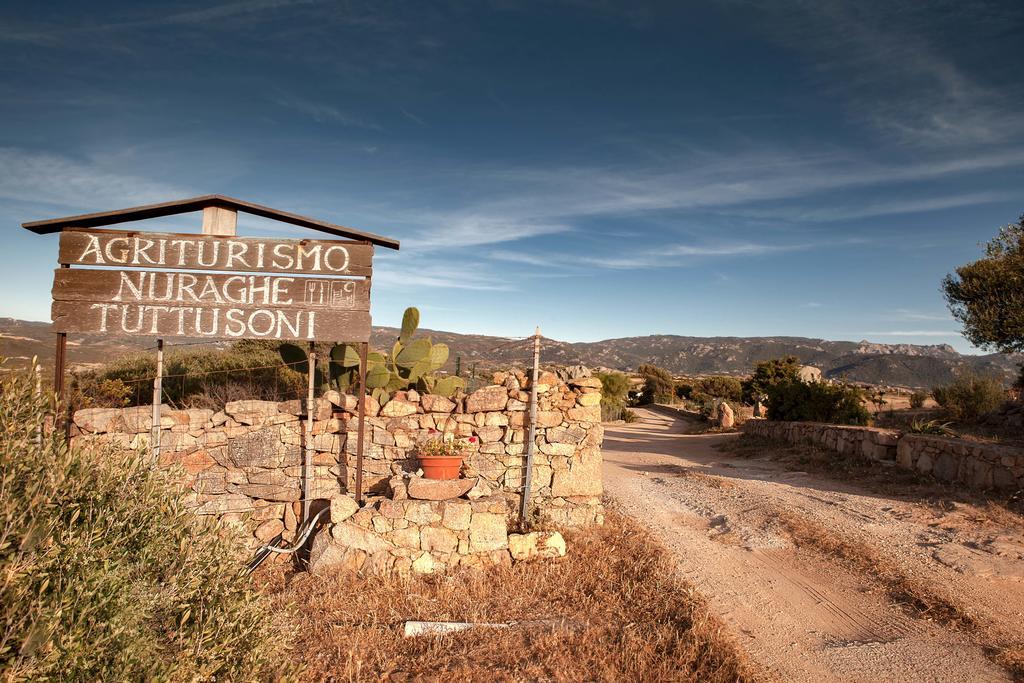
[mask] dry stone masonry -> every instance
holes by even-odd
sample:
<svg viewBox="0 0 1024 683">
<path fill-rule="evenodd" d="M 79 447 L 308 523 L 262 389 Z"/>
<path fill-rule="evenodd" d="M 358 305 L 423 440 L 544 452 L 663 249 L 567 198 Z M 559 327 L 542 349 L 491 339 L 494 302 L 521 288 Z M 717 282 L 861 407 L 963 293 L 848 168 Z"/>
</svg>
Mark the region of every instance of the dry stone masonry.
<svg viewBox="0 0 1024 683">
<path fill-rule="evenodd" d="M 892 430 L 813 423 L 754 420 L 744 423 L 742 429 L 746 434 L 792 443 L 810 443 L 844 454 L 863 457 L 871 460 L 892 462 L 901 467 L 932 475 L 943 481 L 965 485 L 970 488 L 1016 491 L 1024 488 L 1024 450 L 995 444 L 974 442 L 962 439 L 907 433 Z"/>
<path fill-rule="evenodd" d="M 312 443 L 314 449 L 312 498 L 332 502 L 333 539 L 364 539 L 348 545 L 366 554 L 350 553 L 344 561 L 359 564 L 374 554 L 362 545 L 387 548 L 389 558 L 372 561 L 400 570 L 417 559 L 414 552 L 429 551 L 436 566 L 492 562 L 513 555 L 505 528 L 518 509 L 523 482 L 528 421 L 529 385 L 524 372 L 495 373 L 492 385 L 453 399 L 410 391 L 397 393 L 383 407 L 367 396 L 363 478 L 368 497 L 363 509 L 354 509 L 344 522 L 337 519 L 354 489 L 358 421 L 356 397 L 330 391 L 317 400 Z M 179 465 L 185 472 L 189 503 L 199 515 L 216 515 L 252 529 L 255 541 L 265 542 L 280 533 L 292 540 L 300 519 L 305 428 L 302 401 L 274 402 L 247 400 L 228 403 L 223 410 L 173 410 L 163 405 L 160 422 L 160 466 Z M 583 526 L 602 523 L 600 380 L 585 375 L 564 381 L 546 371 L 538 379 L 537 435 L 531 486 L 531 520 L 552 526 Z M 146 449 L 151 439 L 151 407 L 79 410 L 74 416 L 73 444 L 108 444 L 121 449 Z M 439 493 L 410 475 L 418 469 L 413 449 L 431 430 L 450 431 L 461 437 L 477 436 L 465 456 L 463 480 L 446 484 L 454 488 Z M 413 527 L 418 535 L 419 551 L 411 552 Z M 442 499 L 418 501 L 428 489 Z"/>
<path fill-rule="evenodd" d="M 317 535 L 310 554 L 311 572 L 359 571 L 365 574 L 384 574 L 433 573 L 460 566 L 480 567 L 539 557 L 552 558 L 566 555 L 565 541 L 559 532 L 508 533 L 518 510 L 514 496 L 501 492 L 493 492 L 486 485 L 470 480 L 471 489 L 455 487 L 465 480 L 434 481 L 406 475 L 397 475 L 391 479 L 387 497 L 374 497 L 359 509 L 351 498 L 340 496 L 332 500 L 330 533 Z"/>
</svg>

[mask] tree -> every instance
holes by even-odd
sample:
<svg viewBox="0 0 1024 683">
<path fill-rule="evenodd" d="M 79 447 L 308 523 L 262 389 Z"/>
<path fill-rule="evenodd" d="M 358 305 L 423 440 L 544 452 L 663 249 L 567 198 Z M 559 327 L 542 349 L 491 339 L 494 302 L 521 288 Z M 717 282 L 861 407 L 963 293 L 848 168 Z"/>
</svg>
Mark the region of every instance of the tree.
<svg viewBox="0 0 1024 683">
<path fill-rule="evenodd" d="M 984 258 L 959 267 L 943 280 L 942 288 L 952 314 L 963 325 L 965 337 L 978 347 L 1007 353 L 1024 351 L 1024 214 L 1016 223 L 1001 228 L 998 235 L 987 244 Z"/>
<path fill-rule="evenodd" d="M 798 381 L 801 364 L 798 358 L 792 354 L 784 357 L 757 362 L 752 376 L 743 385 L 745 399 L 752 403 L 762 396 L 766 395 L 770 388 L 778 384 Z"/>
<path fill-rule="evenodd" d="M 985 414 L 998 408 L 1005 398 L 1003 383 L 999 378 L 979 375 L 969 372 L 963 372 L 949 385 L 933 388 L 932 394 L 936 401 L 952 419 L 959 421 L 973 421 Z"/>
<path fill-rule="evenodd" d="M 855 387 L 820 383 L 805 383 L 798 380 L 777 383 L 768 389 L 768 419 L 773 420 L 818 422 L 834 424 L 867 425 L 871 417 L 862 404 L 863 392 Z"/>
<path fill-rule="evenodd" d="M 594 373 L 602 381 L 601 400 L 602 420 L 615 420 L 620 419 L 627 403 L 630 386 L 629 379 L 623 374 L 615 372 L 609 373 Z"/>
<path fill-rule="evenodd" d="M 638 367 L 638 372 L 645 380 L 641 402 L 646 403 L 671 401 L 674 396 L 674 378 L 668 371 L 652 364 L 643 364 Z"/>
<path fill-rule="evenodd" d="M 715 398 L 724 398 L 738 403 L 742 398 L 742 384 L 740 380 L 736 378 L 725 376 L 712 376 L 697 380 L 697 386 L 699 391 Z"/>
</svg>

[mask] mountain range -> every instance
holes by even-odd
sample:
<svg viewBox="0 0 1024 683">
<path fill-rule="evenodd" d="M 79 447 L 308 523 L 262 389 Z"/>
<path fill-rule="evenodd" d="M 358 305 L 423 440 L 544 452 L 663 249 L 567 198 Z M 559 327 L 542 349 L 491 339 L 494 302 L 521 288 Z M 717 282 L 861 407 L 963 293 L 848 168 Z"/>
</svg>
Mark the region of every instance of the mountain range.
<svg viewBox="0 0 1024 683">
<path fill-rule="evenodd" d="M 948 345 L 883 344 L 864 341 L 835 341 L 798 337 L 694 337 L 671 335 L 652 335 L 587 342 L 567 342 L 542 338 L 542 365 L 582 365 L 628 371 L 650 362 L 679 375 L 748 374 L 756 361 L 795 354 L 805 364 L 820 368 L 825 376 L 870 384 L 927 388 L 948 382 L 963 370 L 1015 379 L 1024 356 L 1003 354 L 963 355 Z M 448 370 L 453 371 L 457 358 L 462 372 L 483 371 L 514 365 L 524 367 L 531 361 L 532 339 L 517 339 L 426 330 L 419 333 L 449 345 L 451 352 Z M 49 323 L 0 318 L 0 356 L 8 358 L 11 365 L 24 365 L 35 355 L 45 367 L 53 364 L 54 340 Z M 120 356 L 155 347 L 153 339 L 78 335 L 68 340 L 68 360 L 72 365 L 81 367 L 96 366 Z M 374 327 L 371 346 L 389 349 L 399 330 L 388 327 Z M 202 340 L 181 340 L 167 343 L 168 350 L 181 343 L 194 343 Z M 227 342 L 213 343 L 209 346 L 225 346 Z"/>
</svg>

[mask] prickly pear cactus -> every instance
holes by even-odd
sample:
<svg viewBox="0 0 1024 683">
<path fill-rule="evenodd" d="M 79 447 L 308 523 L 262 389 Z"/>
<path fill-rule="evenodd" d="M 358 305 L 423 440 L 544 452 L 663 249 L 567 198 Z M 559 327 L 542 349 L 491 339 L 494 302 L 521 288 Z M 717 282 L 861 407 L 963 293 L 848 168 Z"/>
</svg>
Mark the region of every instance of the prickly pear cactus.
<svg viewBox="0 0 1024 683">
<path fill-rule="evenodd" d="M 366 388 L 381 405 L 385 404 L 394 392 L 414 388 L 418 390 L 450 397 L 466 386 L 462 377 L 438 377 L 436 373 L 447 363 L 450 353 L 446 344 L 433 344 L 429 338 L 412 339 L 418 328 L 421 313 L 413 306 L 404 311 L 400 334 L 392 348 L 390 356 L 380 352 L 370 352 L 367 356 Z M 336 344 L 330 349 L 327 373 L 318 364 L 316 382 L 323 390 L 334 389 L 342 393 L 348 393 L 358 385 L 359 351 L 355 344 Z M 308 372 L 308 358 L 305 350 L 295 344 L 282 344 L 279 351 L 283 361 L 302 373 Z"/>
</svg>

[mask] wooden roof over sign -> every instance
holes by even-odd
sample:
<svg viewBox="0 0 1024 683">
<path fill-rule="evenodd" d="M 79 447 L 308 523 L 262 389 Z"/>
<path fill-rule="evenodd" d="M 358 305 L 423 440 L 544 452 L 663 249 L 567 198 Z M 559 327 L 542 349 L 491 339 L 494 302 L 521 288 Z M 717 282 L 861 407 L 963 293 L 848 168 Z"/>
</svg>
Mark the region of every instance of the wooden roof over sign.
<svg viewBox="0 0 1024 683">
<path fill-rule="evenodd" d="M 22 227 L 38 234 L 49 234 L 59 232 L 67 228 L 90 228 L 193 212 L 213 207 L 238 211 L 326 233 L 344 238 L 361 241 L 388 248 L 398 250 L 401 244 L 398 240 L 283 211 L 218 194 L 211 194 L 192 198 L 111 211 L 22 223 Z"/>
</svg>

